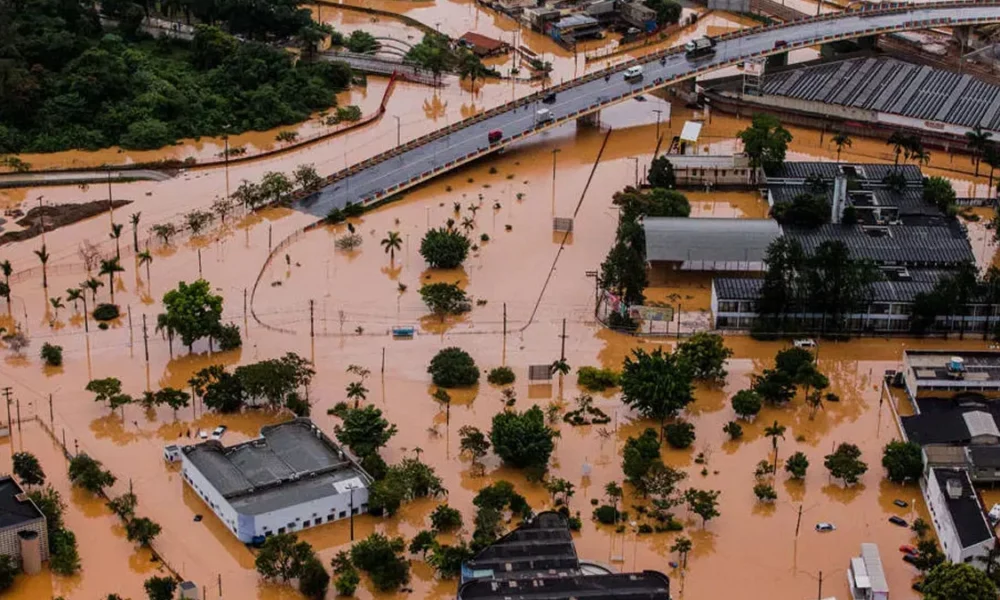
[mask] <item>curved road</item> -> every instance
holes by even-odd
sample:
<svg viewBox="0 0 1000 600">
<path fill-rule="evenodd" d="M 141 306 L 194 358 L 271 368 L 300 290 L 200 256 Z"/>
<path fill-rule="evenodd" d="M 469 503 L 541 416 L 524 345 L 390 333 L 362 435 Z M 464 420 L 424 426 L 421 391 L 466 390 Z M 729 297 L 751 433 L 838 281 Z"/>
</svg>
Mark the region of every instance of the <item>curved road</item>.
<svg viewBox="0 0 1000 600">
<path fill-rule="evenodd" d="M 381 200 L 526 137 L 660 87 L 750 59 L 820 43 L 891 32 L 926 28 L 1000 22 L 1000 0 L 977 0 L 973 2 L 943 2 L 919 5 L 895 4 L 893 8 L 839 13 L 804 19 L 782 25 L 756 28 L 719 37 L 714 55 L 691 61 L 677 48 L 617 65 L 608 70 L 590 74 L 550 89 L 557 92 L 556 102 L 547 105 L 540 102 L 543 92 L 488 111 L 484 114 L 407 143 L 400 148 L 361 163 L 329 178 L 330 184 L 302 202 L 300 208 L 317 216 L 324 216 L 334 207 L 343 207 L 346 202 Z M 644 77 L 638 81 L 625 81 L 621 72 L 635 64 L 643 65 Z M 536 110 L 548 107 L 555 120 L 547 124 L 536 124 Z M 491 146 L 488 142 L 488 132 L 502 130 L 503 140 Z M 785 44 L 776 50 L 775 43 L 780 41 Z"/>
</svg>

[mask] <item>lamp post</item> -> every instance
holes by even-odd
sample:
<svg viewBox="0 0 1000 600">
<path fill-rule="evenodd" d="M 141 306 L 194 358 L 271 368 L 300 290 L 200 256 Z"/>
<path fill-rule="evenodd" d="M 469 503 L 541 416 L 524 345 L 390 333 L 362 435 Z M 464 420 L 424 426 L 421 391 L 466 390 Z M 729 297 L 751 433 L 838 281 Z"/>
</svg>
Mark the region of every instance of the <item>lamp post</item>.
<svg viewBox="0 0 1000 600">
<path fill-rule="evenodd" d="M 663 111 L 660 109 L 654 109 L 653 112 L 657 114 L 656 127 L 656 139 L 659 140 L 660 134 L 660 125 L 661 115 Z"/>
<path fill-rule="evenodd" d="M 230 196 L 230 188 L 228 164 L 229 160 L 229 136 L 228 132 L 230 125 L 228 124 L 223 125 L 224 137 L 223 135 L 224 143 L 224 154 L 225 174 L 226 196 L 227 202 Z"/>
<path fill-rule="evenodd" d="M 397 124 L 397 147 L 401 145 L 401 121 L 399 116 L 394 115 L 395 120 L 396 118 Z"/>
<path fill-rule="evenodd" d="M 559 148 L 555 148 L 551 151 L 552 155 L 552 179 L 553 195 L 555 190 L 556 168 L 557 161 L 555 156 L 562 150 Z"/>
<path fill-rule="evenodd" d="M 635 188 L 638 189 L 639 187 L 639 177 L 638 173 L 639 163 L 639 157 L 630 157 L 635 163 Z"/>
</svg>

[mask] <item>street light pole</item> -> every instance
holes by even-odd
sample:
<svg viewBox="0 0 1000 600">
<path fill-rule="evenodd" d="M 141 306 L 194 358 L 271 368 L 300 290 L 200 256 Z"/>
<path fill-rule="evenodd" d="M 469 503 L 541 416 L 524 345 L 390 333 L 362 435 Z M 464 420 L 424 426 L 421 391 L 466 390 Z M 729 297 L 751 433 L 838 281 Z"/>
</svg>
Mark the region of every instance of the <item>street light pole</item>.
<svg viewBox="0 0 1000 600">
<path fill-rule="evenodd" d="M 639 187 L 639 177 L 638 172 L 639 162 L 639 158 L 637 157 L 631 157 L 631 158 L 635 163 L 635 188 L 638 189 Z"/>
<path fill-rule="evenodd" d="M 397 124 L 397 147 L 401 145 L 401 121 L 399 116 L 394 115 L 395 120 L 396 118 Z"/>
<path fill-rule="evenodd" d="M 353 485 L 350 489 L 350 539 L 353 543 L 354 539 L 354 510 L 353 495 L 354 489 Z"/>
<path fill-rule="evenodd" d="M 230 188 L 228 164 L 229 162 L 229 138 L 228 131 L 230 126 L 227 124 L 223 126 L 224 134 L 224 154 L 225 174 L 226 196 L 228 202 L 230 195 Z"/>
<path fill-rule="evenodd" d="M 661 115 L 663 111 L 660 109 L 654 109 L 653 112 L 657 114 L 656 127 L 656 139 L 659 140 L 660 134 L 660 125 Z"/>
<path fill-rule="evenodd" d="M 556 171 L 556 155 L 562 150 L 558 148 L 554 148 L 551 152 L 552 152 L 552 192 L 554 198 L 555 193 Z"/>
</svg>

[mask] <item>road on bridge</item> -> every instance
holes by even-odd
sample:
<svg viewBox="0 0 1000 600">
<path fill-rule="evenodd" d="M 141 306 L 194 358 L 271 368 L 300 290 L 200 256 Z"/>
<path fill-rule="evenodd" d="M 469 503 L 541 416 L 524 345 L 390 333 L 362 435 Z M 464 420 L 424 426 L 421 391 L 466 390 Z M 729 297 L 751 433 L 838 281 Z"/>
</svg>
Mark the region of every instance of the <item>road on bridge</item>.
<svg viewBox="0 0 1000 600">
<path fill-rule="evenodd" d="M 367 161 L 345 176 L 340 176 L 317 194 L 305 200 L 299 208 L 317 216 L 325 216 L 334 207 L 342 208 L 348 202 L 368 201 L 389 196 L 528 136 L 648 91 L 655 81 L 662 80 L 658 85 L 666 85 L 752 58 L 828 41 L 861 37 L 878 32 L 908 30 L 939 26 L 1000 22 L 1000 0 L 980 0 L 976 2 L 945 2 L 904 7 L 889 11 L 881 10 L 854 11 L 806 19 L 779 26 L 764 27 L 738 32 L 719 40 L 714 55 L 689 60 L 682 51 L 642 58 L 637 62 L 644 67 L 644 77 L 638 81 L 626 81 L 621 72 L 636 61 L 613 66 L 609 77 L 589 75 L 559 86 L 555 103 L 541 104 L 542 93 L 503 108 L 491 115 L 441 135 L 430 134 L 426 141 L 415 143 L 395 156 Z M 555 121 L 545 125 L 536 124 L 536 110 L 548 107 Z M 487 135 L 494 130 L 502 131 L 503 141 L 490 146 Z M 780 48 L 774 48 L 778 41 L 785 42 Z"/>
</svg>

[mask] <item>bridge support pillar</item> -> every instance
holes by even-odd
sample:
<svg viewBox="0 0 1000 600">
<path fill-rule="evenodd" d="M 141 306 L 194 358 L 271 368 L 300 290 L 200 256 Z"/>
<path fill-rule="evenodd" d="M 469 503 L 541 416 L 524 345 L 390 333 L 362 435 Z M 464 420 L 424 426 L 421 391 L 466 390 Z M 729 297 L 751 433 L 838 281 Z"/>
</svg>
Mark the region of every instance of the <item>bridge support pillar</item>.
<svg viewBox="0 0 1000 600">
<path fill-rule="evenodd" d="M 671 96 L 677 97 L 687 103 L 696 102 L 698 98 L 697 96 L 695 79 L 691 78 L 668 86 L 663 89 Z"/>
<path fill-rule="evenodd" d="M 579 117 L 576 120 L 579 125 L 592 126 L 596 127 L 600 127 L 600 117 L 601 111 L 595 111 L 595 112 Z"/>
<path fill-rule="evenodd" d="M 964 55 L 969 42 L 969 40 L 971 33 L 971 26 L 952 27 L 953 34 L 952 36 L 954 40 L 958 42 L 959 46 L 959 56 Z"/>
</svg>

